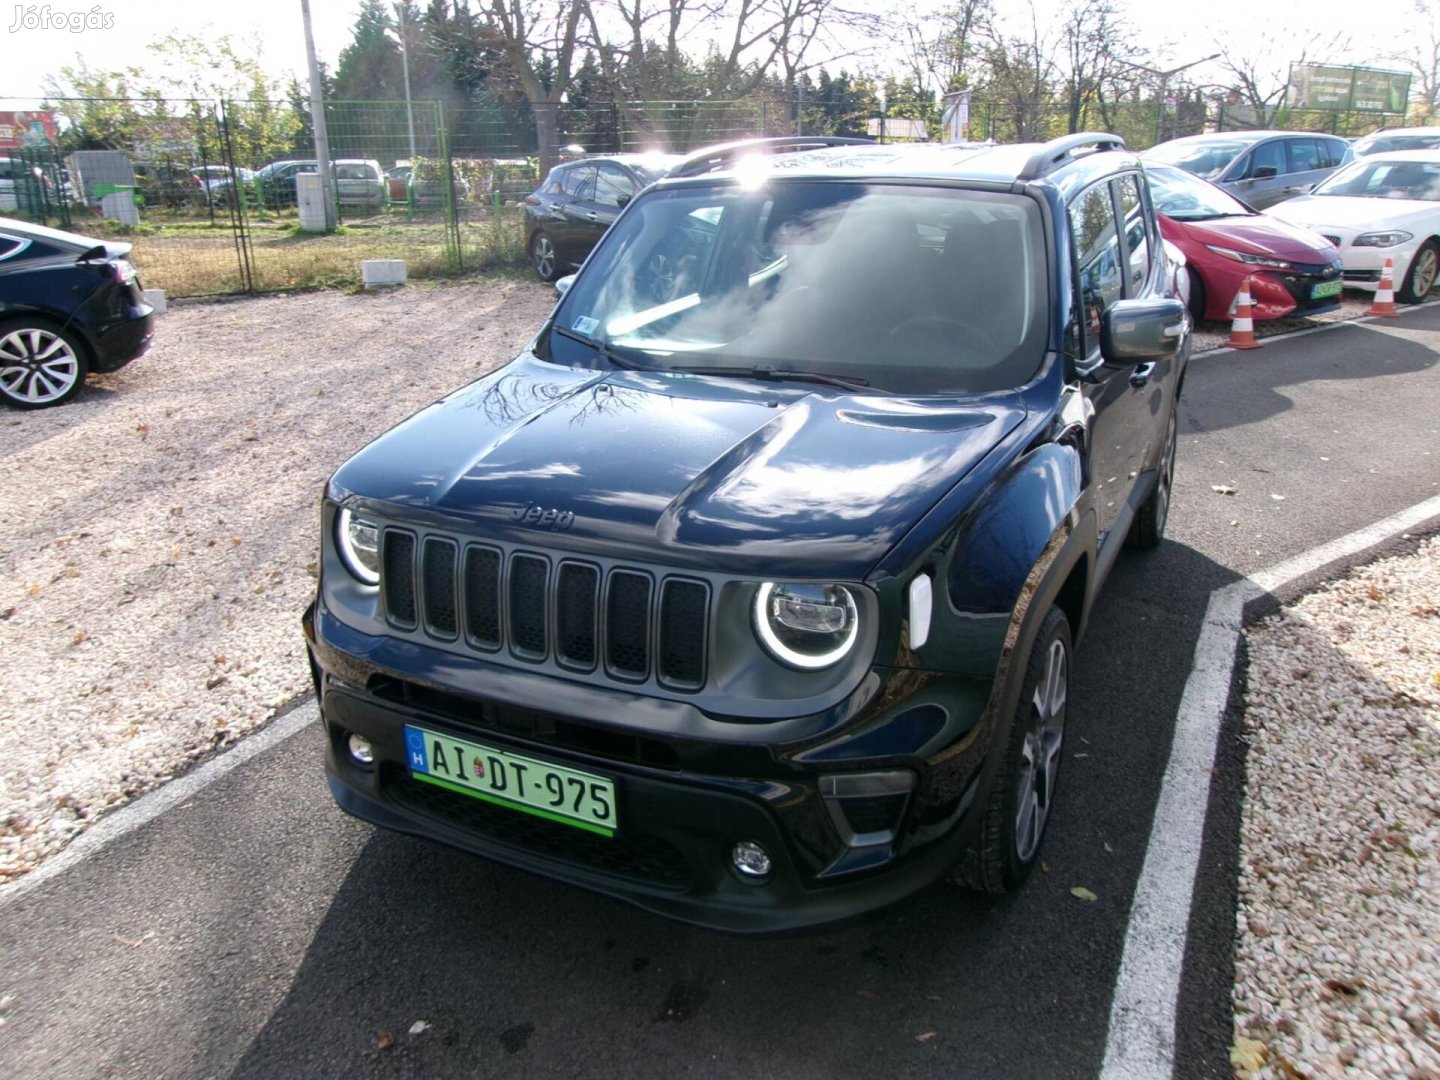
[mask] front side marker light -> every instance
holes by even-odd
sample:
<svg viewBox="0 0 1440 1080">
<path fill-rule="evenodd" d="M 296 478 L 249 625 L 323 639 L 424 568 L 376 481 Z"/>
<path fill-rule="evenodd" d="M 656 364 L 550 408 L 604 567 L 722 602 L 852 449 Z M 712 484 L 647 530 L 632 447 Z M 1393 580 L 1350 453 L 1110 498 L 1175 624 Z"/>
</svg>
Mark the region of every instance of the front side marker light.
<svg viewBox="0 0 1440 1080">
<path fill-rule="evenodd" d="M 933 604 L 932 582 L 929 575 L 923 573 L 916 576 L 910 584 L 908 591 L 908 644 L 912 651 L 918 650 L 924 646 L 928 640 L 931 625 Z"/>
</svg>

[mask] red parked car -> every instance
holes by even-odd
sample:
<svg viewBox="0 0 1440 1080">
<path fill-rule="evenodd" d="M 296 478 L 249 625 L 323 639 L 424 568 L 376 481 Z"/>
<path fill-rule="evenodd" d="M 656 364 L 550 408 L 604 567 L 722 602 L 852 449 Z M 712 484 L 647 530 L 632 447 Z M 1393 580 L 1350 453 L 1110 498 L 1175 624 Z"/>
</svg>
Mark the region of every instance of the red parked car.
<svg viewBox="0 0 1440 1080">
<path fill-rule="evenodd" d="M 1176 167 L 1146 162 L 1145 167 L 1154 206 L 1158 213 L 1162 236 L 1184 251 L 1191 279 L 1190 310 L 1194 318 L 1226 319 L 1231 316 L 1236 295 L 1247 276 L 1251 277 L 1255 320 L 1322 313 L 1338 308 L 1343 284 L 1341 259 L 1338 250 L 1318 233 L 1257 212 L 1218 187 Z"/>
</svg>

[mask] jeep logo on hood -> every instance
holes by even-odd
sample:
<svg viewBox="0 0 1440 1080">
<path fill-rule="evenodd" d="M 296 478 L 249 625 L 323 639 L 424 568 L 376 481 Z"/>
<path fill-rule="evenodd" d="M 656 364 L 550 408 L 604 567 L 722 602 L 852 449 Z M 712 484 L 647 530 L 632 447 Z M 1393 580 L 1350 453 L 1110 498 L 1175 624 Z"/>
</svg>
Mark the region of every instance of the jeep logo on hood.
<svg viewBox="0 0 1440 1080">
<path fill-rule="evenodd" d="M 532 503 L 511 511 L 510 518 L 520 524 L 558 531 L 568 530 L 574 522 L 575 516 L 572 511 L 559 511 L 553 508 L 544 508 L 537 504 Z"/>
</svg>

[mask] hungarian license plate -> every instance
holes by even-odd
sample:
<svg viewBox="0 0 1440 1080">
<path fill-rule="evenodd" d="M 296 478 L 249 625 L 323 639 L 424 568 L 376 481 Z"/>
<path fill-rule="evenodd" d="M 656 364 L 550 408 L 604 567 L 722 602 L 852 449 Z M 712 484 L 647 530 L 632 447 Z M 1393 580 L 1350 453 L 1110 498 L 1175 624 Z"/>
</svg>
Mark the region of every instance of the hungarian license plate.
<svg viewBox="0 0 1440 1080">
<path fill-rule="evenodd" d="M 408 767 L 416 779 L 533 815 L 606 836 L 613 836 L 617 825 L 615 782 L 600 776 L 411 725 L 404 726 Z"/>
<path fill-rule="evenodd" d="M 1318 283 L 1312 286 L 1310 295 L 1313 300 L 1341 295 L 1343 282 L 1338 279 L 1333 281 Z"/>
</svg>

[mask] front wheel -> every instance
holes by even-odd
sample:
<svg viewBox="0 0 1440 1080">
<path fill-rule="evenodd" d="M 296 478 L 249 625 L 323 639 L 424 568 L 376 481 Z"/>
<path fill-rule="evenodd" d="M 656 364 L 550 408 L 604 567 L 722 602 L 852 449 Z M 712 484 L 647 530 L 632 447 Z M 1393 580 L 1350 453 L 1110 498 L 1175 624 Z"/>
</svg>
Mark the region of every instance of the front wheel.
<svg viewBox="0 0 1440 1080">
<path fill-rule="evenodd" d="M 531 239 L 530 254 L 532 265 L 540 281 L 553 282 L 559 277 L 559 262 L 554 244 L 545 232 L 537 231 Z"/>
<path fill-rule="evenodd" d="M 1407 271 L 1397 295 L 1399 302 L 1407 304 L 1416 304 L 1424 300 L 1436 283 L 1437 275 L 1440 275 L 1440 246 L 1433 240 L 1427 240 L 1418 250 Z"/>
<path fill-rule="evenodd" d="M 84 349 L 71 334 L 28 319 L 18 319 L 0 323 L 0 399 L 18 409 L 35 409 L 59 405 L 73 398 L 80 390 L 89 368 Z"/>
<path fill-rule="evenodd" d="M 1021 693 L 984 812 L 976 847 L 964 853 L 952 876 L 958 883 L 985 893 L 999 893 L 1019 887 L 1036 864 L 1053 803 L 1058 772 L 1061 763 L 1072 646 L 1070 629 L 1063 611 L 1053 606 L 1043 621 L 1029 655 Z"/>
<path fill-rule="evenodd" d="M 1194 322 L 1198 323 L 1206 318 L 1206 313 L 1208 301 L 1205 286 L 1198 272 L 1192 267 L 1190 271 L 1190 289 L 1188 301 L 1189 311 Z"/>
</svg>

